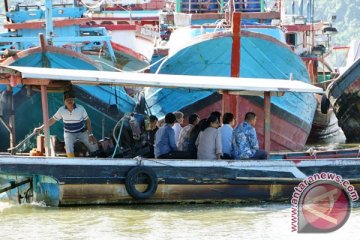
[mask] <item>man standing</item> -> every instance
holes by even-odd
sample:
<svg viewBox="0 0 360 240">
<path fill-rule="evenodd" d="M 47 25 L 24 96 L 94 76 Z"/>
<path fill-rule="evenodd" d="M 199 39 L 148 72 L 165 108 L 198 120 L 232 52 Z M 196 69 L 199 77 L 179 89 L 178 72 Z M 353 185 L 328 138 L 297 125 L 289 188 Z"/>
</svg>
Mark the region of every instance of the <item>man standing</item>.
<svg viewBox="0 0 360 240">
<path fill-rule="evenodd" d="M 64 92 L 64 106 L 60 107 L 53 117 L 48 120 L 49 127 L 53 125 L 56 122 L 62 119 L 63 120 L 64 136 L 65 148 L 67 157 L 75 157 L 74 150 L 74 144 L 76 140 L 80 140 L 88 149 L 91 154 L 99 149 L 96 143 L 96 140 L 92 132 L 91 123 L 86 111 L 83 106 L 75 104 L 74 98 L 75 98 L 72 92 Z M 37 132 L 43 129 L 44 125 L 43 125 L 33 130 Z"/>
<path fill-rule="evenodd" d="M 256 122 L 256 115 L 252 112 L 248 112 L 245 116 L 245 121 L 236 127 L 233 132 L 232 143 L 232 150 L 234 159 L 267 159 L 267 152 L 263 150 L 259 150 L 259 147 L 255 129 L 254 127 Z"/>
</svg>

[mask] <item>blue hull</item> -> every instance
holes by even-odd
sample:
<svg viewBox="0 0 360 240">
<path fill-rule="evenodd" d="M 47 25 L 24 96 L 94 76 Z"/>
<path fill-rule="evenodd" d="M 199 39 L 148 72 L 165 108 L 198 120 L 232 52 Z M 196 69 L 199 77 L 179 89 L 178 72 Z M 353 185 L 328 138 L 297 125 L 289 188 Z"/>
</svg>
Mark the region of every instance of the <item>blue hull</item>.
<svg viewBox="0 0 360 240">
<path fill-rule="evenodd" d="M 288 46 L 274 38 L 260 33 L 256 33 L 248 31 L 242 31 L 241 44 L 241 56 L 240 73 L 241 77 L 258 78 L 287 79 L 291 78 L 309 83 L 310 79 L 306 68 L 302 61 Z M 208 33 L 202 36 L 192 38 L 173 52 L 170 51 L 169 57 L 161 66 L 159 73 L 168 74 L 193 75 L 214 76 L 230 76 L 232 36 L 230 32 L 224 32 L 222 33 Z M 293 146 L 280 146 L 272 148 L 279 149 L 283 148 L 291 150 L 298 150 L 303 146 L 310 131 L 317 103 L 315 98 L 312 94 L 294 93 L 287 93 L 281 97 L 272 97 L 272 115 L 285 121 L 290 123 L 294 127 L 303 131 L 302 136 L 292 140 L 300 142 Z M 180 110 L 187 111 L 187 109 L 200 111 L 208 108 L 208 113 L 215 110 L 221 110 L 208 107 L 220 100 L 214 96 L 214 91 L 195 91 L 184 89 L 148 89 L 146 97 L 152 113 L 162 116 L 169 112 Z M 292 139 L 293 132 L 286 129 L 280 133 L 285 138 Z M 261 105 L 261 99 L 254 97 L 241 97 L 247 99 L 257 105 Z M 214 97 L 214 101 L 209 99 Z"/>
<path fill-rule="evenodd" d="M 121 87 L 101 86 L 78 86 L 73 87 L 78 96 L 77 102 L 85 107 L 89 115 L 92 120 L 92 124 L 96 138 L 101 140 L 103 132 L 107 136 L 112 130 L 118 119 L 123 113 L 132 112 L 135 106 L 134 100 L 126 94 L 125 90 Z M 100 69 L 100 66 L 85 56 L 71 51 L 54 47 L 50 47 L 45 53 L 39 53 L 40 50 L 35 48 L 21 52 L 16 56 L 8 59 L 2 64 L 12 66 L 45 67 L 70 69 L 93 70 Z M 16 142 L 20 141 L 36 127 L 42 124 L 42 119 L 41 98 L 39 92 L 33 91 L 29 97 L 25 89 L 18 88 L 13 92 L 14 96 L 16 138 Z M 48 94 L 49 104 L 49 113 L 51 117 L 63 103 L 63 94 L 58 92 L 64 89 L 51 89 L 56 91 Z M 5 151 L 9 146 L 9 134 L 1 124 L 0 129 L 0 135 L 2 139 L 0 143 L 0 151 Z M 56 124 L 51 129 L 51 134 L 56 135 L 62 139 L 63 133 L 61 124 Z M 5 90 L 6 86 L 0 86 L 0 91 Z M 116 107 L 117 111 L 113 111 Z"/>
</svg>

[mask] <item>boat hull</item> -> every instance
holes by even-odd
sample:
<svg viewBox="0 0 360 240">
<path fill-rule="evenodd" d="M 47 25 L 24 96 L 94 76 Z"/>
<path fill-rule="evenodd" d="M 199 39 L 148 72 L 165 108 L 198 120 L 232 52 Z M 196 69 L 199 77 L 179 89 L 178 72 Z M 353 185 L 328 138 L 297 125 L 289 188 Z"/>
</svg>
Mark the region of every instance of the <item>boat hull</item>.
<svg viewBox="0 0 360 240">
<path fill-rule="evenodd" d="M 334 81 L 327 89 L 327 95 L 332 105 L 339 122 L 339 125 L 342 129 L 346 137 L 347 142 L 360 142 L 360 107 L 359 109 L 360 101 L 359 91 L 360 87 L 360 58 L 357 61 Z"/>
<path fill-rule="evenodd" d="M 288 79 L 292 78 L 306 82 L 310 82 L 308 73 L 305 66 L 299 57 L 289 49 L 287 45 L 274 38 L 263 34 L 246 31 L 241 32 L 241 47 L 240 76 L 254 78 Z M 231 32 L 216 32 L 193 38 L 181 46 L 177 46 L 171 51 L 168 59 L 161 64 L 159 73 L 185 75 L 222 76 L 230 76 L 232 36 Z M 271 138 L 271 150 L 302 150 L 309 135 L 316 107 L 316 99 L 312 94 L 296 93 L 286 93 L 282 97 L 272 97 L 271 104 L 271 123 L 272 127 Z M 211 112 L 222 109 L 220 96 L 213 91 L 199 91 L 184 89 L 157 89 L 149 88 L 146 93 L 146 99 L 152 113 L 161 116 L 169 112 L 182 111 L 187 115 L 197 112 L 202 118 L 208 117 Z M 242 122 L 247 111 L 255 112 L 258 118 L 256 129 L 260 140 L 260 145 L 263 144 L 264 121 L 263 104 L 263 97 L 238 96 L 236 101 L 228 104 L 236 104 L 241 108 L 237 117 L 238 122 Z"/>
<path fill-rule="evenodd" d="M 141 159 L 123 159 L 119 160 L 99 159 L 90 160 L 83 158 L 72 159 L 62 158 L 22 157 L 4 156 L 0 158 L 0 175 L 2 179 L 15 180 L 20 177 L 32 181 L 21 186 L 20 191 L 16 189 L 6 192 L 14 200 L 43 202 L 48 205 L 57 206 L 94 204 L 160 203 L 211 202 L 243 202 L 266 201 L 287 201 L 291 199 L 295 187 L 304 179 L 313 174 L 325 172 L 331 172 L 341 176 L 345 179 L 351 179 L 351 184 L 360 191 L 360 180 L 357 175 L 360 170 L 360 162 L 355 159 L 283 160 L 222 161 L 198 160 L 163 160 Z M 154 172 L 154 176 L 157 186 L 153 194 L 144 199 L 136 198 L 129 193 L 127 186 L 127 179 L 134 168 L 150 169 Z"/>
</svg>

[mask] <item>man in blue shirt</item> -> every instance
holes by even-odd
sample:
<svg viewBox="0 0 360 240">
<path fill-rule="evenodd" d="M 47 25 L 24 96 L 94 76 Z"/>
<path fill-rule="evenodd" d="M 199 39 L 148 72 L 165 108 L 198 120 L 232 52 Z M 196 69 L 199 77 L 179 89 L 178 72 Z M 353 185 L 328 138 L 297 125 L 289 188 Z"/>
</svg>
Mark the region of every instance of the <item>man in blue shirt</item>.
<svg viewBox="0 0 360 240">
<path fill-rule="evenodd" d="M 232 150 L 234 159 L 267 159 L 267 152 L 263 150 L 259 150 L 259 146 L 256 134 L 255 128 L 254 128 L 256 121 L 256 115 L 252 112 L 248 112 L 245 116 L 245 121 L 237 126 L 233 131 L 232 144 Z"/>
<path fill-rule="evenodd" d="M 222 159 L 231 159 L 232 157 L 232 140 L 233 128 L 235 125 L 235 119 L 233 114 L 228 112 L 229 113 L 225 113 L 223 117 L 223 126 L 219 128 L 220 134 L 221 132 L 222 146 L 222 150 L 223 154 Z"/>
<path fill-rule="evenodd" d="M 156 158 L 165 159 L 177 159 L 188 158 L 187 154 L 185 152 L 177 151 L 177 147 L 175 141 L 175 133 L 173 128 L 172 128 L 176 120 L 176 116 L 172 113 L 168 113 L 165 117 L 165 125 L 159 129 L 156 133 L 155 138 L 155 156 Z"/>
</svg>

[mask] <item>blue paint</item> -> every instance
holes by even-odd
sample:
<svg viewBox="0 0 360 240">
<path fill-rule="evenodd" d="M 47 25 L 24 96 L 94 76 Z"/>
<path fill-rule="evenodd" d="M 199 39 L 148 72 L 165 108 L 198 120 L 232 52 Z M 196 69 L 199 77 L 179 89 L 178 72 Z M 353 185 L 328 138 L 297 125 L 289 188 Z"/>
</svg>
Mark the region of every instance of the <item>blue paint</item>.
<svg viewBox="0 0 360 240">
<path fill-rule="evenodd" d="M 7 12 L 6 15 L 8 17 L 15 23 L 21 23 L 32 20 L 44 19 L 45 17 L 45 11 L 39 6 L 25 6 L 21 7 L 18 5 L 16 5 L 15 10 L 10 12 Z M 87 10 L 88 9 L 84 6 L 80 7 L 72 7 L 61 5 L 54 5 L 53 11 L 52 12 L 52 16 L 54 17 L 69 18 L 80 18 Z"/>
<path fill-rule="evenodd" d="M 33 179 L 34 197 L 34 201 L 37 202 L 43 202 L 50 206 L 58 206 L 60 201 L 60 191 L 58 182 L 54 179 L 50 177 L 46 176 L 38 175 L 34 175 Z"/>
</svg>

